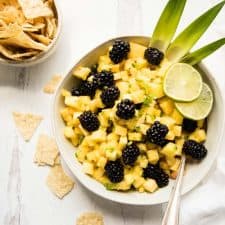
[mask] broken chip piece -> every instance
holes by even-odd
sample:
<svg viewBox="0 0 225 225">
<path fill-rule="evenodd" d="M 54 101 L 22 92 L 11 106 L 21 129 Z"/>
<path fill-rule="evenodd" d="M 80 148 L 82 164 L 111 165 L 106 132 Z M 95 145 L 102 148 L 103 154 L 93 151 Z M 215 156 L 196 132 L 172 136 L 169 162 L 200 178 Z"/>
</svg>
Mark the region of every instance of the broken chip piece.
<svg viewBox="0 0 225 225">
<path fill-rule="evenodd" d="M 103 216 L 101 214 L 94 212 L 87 212 L 82 214 L 81 214 L 79 218 L 77 219 L 76 224 L 77 225 L 104 225 L 104 223 Z"/>
<path fill-rule="evenodd" d="M 47 185 L 52 192 L 59 198 L 61 199 L 66 195 L 73 189 L 74 185 L 74 181 L 69 177 L 65 174 L 61 165 L 56 165 L 58 166 L 51 167 L 50 170 L 49 174 L 47 178 Z"/>
<path fill-rule="evenodd" d="M 44 86 L 43 91 L 46 93 L 50 94 L 54 93 L 56 88 L 58 84 L 62 78 L 62 77 L 58 75 L 54 75 L 56 76 L 53 76 L 49 82 Z"/>
<path fill-rule="evenodd" d="M 21 134 L 23 138 L 25 141 L 29 141 L 33 135 L 35 131 L 39 125 L 43 118 L 42 116 L 31 114 L 30 113 L 26 114 L 21 113 L 17 112 L 13 112 L 13 116 L 15 124 L 17 128 Z"/>
<path fill-rule="evenodd" d="M 59 153 L 57 145 L 54 139 L 44 134 L 41 134 L 39 137 L 34 158 L 34 162 L 36 163 L 40 166 L 48 165 L 50 166 L 54 166 L 55 164 L 56 158 L 58 157 Z"/>
</svg>

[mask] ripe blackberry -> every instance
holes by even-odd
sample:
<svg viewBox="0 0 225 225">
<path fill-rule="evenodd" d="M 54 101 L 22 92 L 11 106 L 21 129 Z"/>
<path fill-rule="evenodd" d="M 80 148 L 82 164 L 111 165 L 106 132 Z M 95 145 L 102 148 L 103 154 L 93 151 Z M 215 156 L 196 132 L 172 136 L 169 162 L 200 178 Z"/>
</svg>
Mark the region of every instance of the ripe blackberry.
<svg viewBox="0 0 225 225">
<path fill-rule="evenodd" d="M 94 74 L 93 81 L 94 84 L 97 88 L 102 89 L 105 87 L 108 87 L 113 86 L 114 82 L 114 77 L 112 72 L 103 70 L 99 73 Z"/>
<path fill-rule="evenodd" d="M 164 57 L 164 56 L 163 52 L 162 52 L 156 48 L 154 48 L 150 47 L 146 49 L 144 55 L 145 58 L 150 64 L 155 65 L 159 65 Z"/>
<path fill-rule="evenodd" d="M 134 102 L 128 99 L 125 99 L 121 101 L 117 106 L 117 108 L 116 115 L 121 118 L 127 120 L 132 118 L 133 116 L 134 118 L 135 112 L 135 108 L 136 108 L 134 103 L 132 103 Z"/>
<path fill-rule="evenodd" d="M 130 46 L 129 42 L 120 40 L 116 40 L 113 44 L 113 46 L 109 53 L 109 56 L 112 61 L 116 64 L 120 63 L 121 61 L 127 57 L 128 53 L 130 50 Z"/>
<path fill-rule="evenodd" d="M 99 128 L 100 124 L 99 120 L 98 119 L 98 118 L 95 113 L 93 113 L 90 111 L 86 111 L 84 112 L 78 117 L 81 124 L 84 129 L 90 132 L 93 131 L 97 130 Z"/>
<path fill-rule="evenodd" d="M 130 145 L 128 145 L 123 149 L 122 154 L 123 163 L 126 165 L 128 165 L 132 166 L 135 162 L 136 161 L 138 156 L 140 155 L 140 151 L 137 145 L 133 143 Z"/>
<path fill-rule="evenodd" d="M 114 106 L 115 100 L 117 100 L 119 97 L 120 93 L 119 89 L 115 86 L 110 86 L 112 87 L 109 87 L 103 90 L 103 91 L 100 97 L 101 97 L 101 99 L 103 103 L 106 107 L 111 108 Z"/>
<path fill-rule="evenodd" d="M 112 183 L 118 183 L 122 181 L 124 177 L 124 167 L 120 160 L 118 159 L 115 161 L 108 161 L 105 166 L 105 171 L 106 175 Z"/>
<path fill-rule="evenodd" d="M 185 142 L 183 146 L 183 149 L 181 150 L 183 150 L 185 154 L 190 156 L 194 159 L 200 160 L 206 157 L 207 153 L 207 149 L 204 146 L 204 145 L 193 140 L 189 140 L 185 141 Z"/>
<path fill-rule="evenodd" d="M 159 121 L 155 121 L 153 125 L 147 130 L 146 135 L 146 139 L 150 142 L 158 145 L 163 146 L 167 143 L 167 140 L 165 140 L 165 136 L 167 135 L 168 131 L 169 131 L 167 126 L 163 124 L 162 125 Z"/>
<path fill-rule="evenodd" d="M 74 96 L 88 96 L 93 97 L 95 94 L 96 88 L 93 82 L 85 81 L 81 81 L 80 85 L 77 87 L 73 87 L 71 91 L 71 94 Z"/>
<path fill-rule="evenodd" d="M 167 174 L 157 165 L 147 164 L 149 165 L 145 168 L 144 169 L 143 174 L 144 178 L 150 178 L 155 180 L 157 184 L 160 188 L 168 185 L 169 181 L 169 177 L 168 174 Z"/>
<path fill-rule="evenodd" d="M 197 121 L 192 120 L 184 118 L 183 120 L 182 129 L 185 131 L 189 132 L 193 132 L 197 127 Z"/>
</svg>

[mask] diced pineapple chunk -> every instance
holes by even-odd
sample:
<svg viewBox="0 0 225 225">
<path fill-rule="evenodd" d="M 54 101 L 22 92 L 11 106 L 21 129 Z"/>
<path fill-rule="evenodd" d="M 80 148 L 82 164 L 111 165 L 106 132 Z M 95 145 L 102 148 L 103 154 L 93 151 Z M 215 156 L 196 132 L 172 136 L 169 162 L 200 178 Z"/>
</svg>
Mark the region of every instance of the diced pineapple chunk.
<svg viewBox="0 0 225 225">
<path fill-rule="evenodd" d="M 180 126 L 174 126 L 173 128 L 173 132 L 176 137 L 180 137 L 182 133 L 182 127 Z"/>
<path fill-rule="evenodd" d="M 131 94 L 131 98 L 135 104 L 138 104 L 143 102 L 145 98 L 145 92 L 142 90 L 137 90 L 139 91 L 135 91 Z"/>
<path fill-rule="evenodd" d="M 175 120 L 177 125 L 181 125 L 183 122 L 183 117 L 175 108 L 170 116 Z"/>
<path fill-rule="evenodd" d="M 141 141 L 142 139 L 142 134 L 141 133 L 131 132 L 129 133 L 128 134 L 128 140 L 133 141 Z"/>
<path fill-rule="evenodd" d="M 90 134 L 90 139 L 95 142 L 104 142 L 106 139 L 106 132 L 104 130 L 100 129 L 99 130 L 92 132 L 91 136 Z"/>
<path fill-rule="evenodd" d="M 82 166 L 83 172 L 90 175 L 93 175 L 94 171 L 94 165 L 93 164 L 86 161 L 82 164 Z"/>
<path fill-rule="evenodd" d="M 136 177 L 133 183 L 133 186 L 138 189 L 140 187 L 144 184 L 145 180 L 143 177 Z"/>
<path fill-rule="evenodd" d="M 178 171 L 181 161 L 180 159 L 176 158 L 175 157 L 175 162 L 170 168 L 170 170 L 174 171 Z"/>
<path fill-rule="evenodd" d="M 163 116 L 159 118 L 158 118 L 161 123 L 167 125 L 167 126 L 171 131 L 176 121 L 172 118 L 168 116 Z"/>
<path fill-rule="evenodd" d="M 125 182 L 129 185 L 130 185 L 134 182 L 135 178 L 134 178 L 133 174 L 125 174 L 124 179 Z"/>
<path fill-rule="evenodd" d="M 108 160 L 116 161 L 114 160 L 116 160 L 118 155 L 117 156 L 117 151 L 113 148 L 107 148 L 106 150 L 105 148 L 106 154 L 106 156 Z"/>
<path fill-rule="evenodd" d="M 120 80 L 121 80 L 121 79 L 125 81 L 127 81 L 129 76 L 128 75 L 127 71 L 122 71 L 120 72 L 114 73 L 114 80 L 117 80 L 115 81 Z"/>
<path fill-rule="evenodd" d="M 107 159 L 104 157 L 100 157 L 97 163 L 97 166 L 101 168 L 104 168 L 107 162 Z"/>
<path fill-rule="evenodd" d="M 194 140 L 198 142 L 204 142 L 206 139 L 206 133 L 204 129 L 197 129 L 192 133 L 190 134 L 189 139 Z"/>
<path fill-rule="evenodd" d="M 146 168 L 148 164 L 148 160 L 146 156 L 144 155 L 139 155 L 139 156 L 137 160 L 138 165 L 139 164 L 141 168 Z"/>
<path fill-rule="evenodd" d="M 64 128 L 64 134 L 66 138 L 71 138 L 75 137 L 75 135 L 74 131 L 72 127 L 68 127 L 68 126 Z"/>
<path fill-rule="evenodd" d="M 170 99 L 166 97 L 165 97 L 160 100 L 159 101 L 160 103 L 159 104 L 163 112 L 167 115 L 169 115 L 173 112 L 174 108 L 174 102 Z"/>
<path fill-rule="evenodd" d="M 127 129 L 124 127 L 119 125 L 115 125 L 115 131 L 114 129 L 115 134 L 122 136 L 126 136 L 127 134 Z"/>
<path fill-rule="evenodd" d="M 130 51 L 128 55 L 128 58 L 133 58 L 144 57 L 144 54 L 146 47 L 142 45 L 131 42 L 130 43 Z"/>
<path fill-rule="evenodd" d="M 125 135 L 124 137 L 120 137 L 119 144 L 123 146 L 126 146 L 128 142 L 127 138 Z"/>
<path fill-rule="evenodd" d="M 66 103 L 64 104 L 71 107 L 75 107 L 74 108 L 78 105 L 77 104 L 78 97 L 76 96 L 66 96 L 65 99 L 64 103 Z"/>
<path fill-rule="evenodd" d="M 171 143 L 166 144 L 162 149 L 160 152 L 162 154 L 169 158 L 171 158 L 175 156 L 177 148 L 176 144 L 169 142 Z"/>
<path fill-rule="evenodd" d="M 140 124 L 139 127 L 140 128 L 139 130 L 144 136 L 149 128 L 149 125 L 144 124 Z"/>
<path fill-rule="evenodd" d="M 169 131 L 166 136 L 165 138 L 168 140 L 172 140 L 171 141 L 175 139 L 175 135 L 173 131 Z"/>
<path fill-rule="evenodd" d="M 177 139 L 175 143 L 176 143 L 177 147 L 176 155 L 179 156 L 183 155 L 182 154 L 182 150 L 184 142 L 184 140 L 182 137 L 181 139 Z"/>
<path fill-rule="evenodd" d="M 71 96 L 71 94 L 68 90 L 64 89 L 61 90 L 61 94 L 63 97 L 70 96 Z"/>
<path fill-rule="evenodd" d="M 156 164 L 157 163 L 159 159 L 159 155 L 157 150 L 151 150 L 147 152 L 147 155 L 149 163 L 154 164 Z"/>
<path fill-rule="evenodd" d="M 145 190 L 151 193 L 152 193 L 157 190 L 158 186 L 155 180 L 151 179 L 147 179 L 144 183 L 143 186 Z"/>
<path fill-rule="evenodd" d="M 88 76 L 91 71 L 88 67 L 77 67 L 79 68 L 75 68 L 74 72 L 73 70 L 73 75 L 78 78 L 84 80 L 86 80 Z"/>
<path fill-rule="evenodd" d="M 158 83 L 150 83 L 148 84 L 149 88 L 149 93 L 156 98 L 160 98 L 164 96 L 165 95 L 163 90 L 163 86 L 161 82 L 160 84 Z"/>
</svg>

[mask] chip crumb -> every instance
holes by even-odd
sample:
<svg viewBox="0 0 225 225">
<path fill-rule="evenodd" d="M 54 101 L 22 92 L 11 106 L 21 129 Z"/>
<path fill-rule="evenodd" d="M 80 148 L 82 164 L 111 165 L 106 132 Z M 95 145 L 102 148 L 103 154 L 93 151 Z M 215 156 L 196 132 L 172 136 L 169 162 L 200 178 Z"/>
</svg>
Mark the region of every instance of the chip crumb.
<svg viewBox="0 0 225 225">
<path fill-rule="evenodd" d="M 57 145 L 54 139 L 44 134 L 41 134 L 39 137 L 37 144 L 36 151 L 34 158 L 34 162 L 38 164 L 40 166 L 48 165 L 52 166 L 55 165 L 55 161 L 59 153 Z"/>
<path fill-rule="evenodd" d="M 53 193 L 59 198 L 61 199 L 66 195 L 72 190 L 74 186 L 74 182 L 71 178 L 66 175 L 61 166 L 62 165 L 56 165 L 58 166 L 51 167 L 50 170 L 49 174 L 46 181 L 47 185 L 52 192 Z"/>
<path fill-rule="evenodd" d="M 42 120 L 43 120 L 43 117 L 38 115 L 30 114 L 31 113 L 26 114 L 17 112 L 13 112 L 13 116 L 15 124 L 17 128 L 21 134 L 23 138 L 25 141 L 29 141 Z"/>
<path fill-rule="evenodd" d="M 103 216 L 101 214 L 94 212 L 86 212 L 82 214 L 77 218 L 76 225 L 104 225 L 104 223 Z"/>
<path fill-rule="evenodd" d="M 44 86 L 43 91 L 48 94 L 53 94 L 55 91 L 58 84 L 62 78 L 62 76 L 58 75 L 54 75 L 56 76 L 53 76 L 49 82 Z"/>
</svg>

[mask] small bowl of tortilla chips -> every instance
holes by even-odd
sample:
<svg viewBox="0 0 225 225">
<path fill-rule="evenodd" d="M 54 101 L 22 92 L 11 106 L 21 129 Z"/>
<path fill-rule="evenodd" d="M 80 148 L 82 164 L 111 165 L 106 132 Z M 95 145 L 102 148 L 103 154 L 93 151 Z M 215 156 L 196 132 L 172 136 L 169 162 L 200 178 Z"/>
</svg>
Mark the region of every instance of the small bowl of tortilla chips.
<svg viewBox="0 0 225 225">
<path fill-rule="evenodd" d="M 19 66 L 30 66 L 44 61 L 55 49 L 59 37 L 61 25 L 61 16 L 57 6 L 57 2 L 53 0 L 0 0 L 0 64 Z"/>
</svg>

